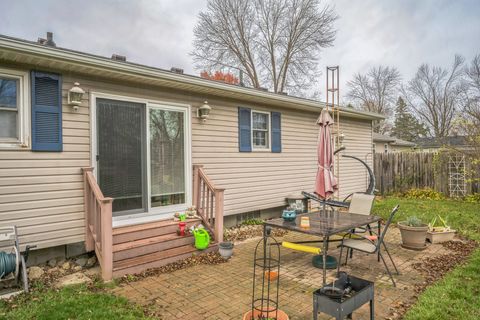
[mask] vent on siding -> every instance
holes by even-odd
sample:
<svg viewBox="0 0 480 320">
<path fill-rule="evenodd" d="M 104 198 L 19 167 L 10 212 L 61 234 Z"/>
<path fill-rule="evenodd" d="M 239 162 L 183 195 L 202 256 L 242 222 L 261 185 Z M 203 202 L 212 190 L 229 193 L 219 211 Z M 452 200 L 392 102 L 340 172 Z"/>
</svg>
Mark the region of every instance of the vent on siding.
<svg viewBox="0 0 480 320">
<path fill-rule="evenodd" d="M 46 106 L 55 106 L 59 104 L 58 88 L 58 81 L 47 77 L 39 77 L 36 79 L 35 88 L 36 104 Z"/>
<path fill-rule="evenodd" d="M 126 62 L 126 56 L 121 55 L 117 54 L 112 54 L 111 59 L 117 61 Z"/>
<path fill-rule="evenodd" d="M 60 143 L 59 126 L 59 114 L 55 114 L 44 112 L 36 112 L 35 115 L 36 126 L 35 137 L 37 142 L 42 143 Z"/>
</svg>

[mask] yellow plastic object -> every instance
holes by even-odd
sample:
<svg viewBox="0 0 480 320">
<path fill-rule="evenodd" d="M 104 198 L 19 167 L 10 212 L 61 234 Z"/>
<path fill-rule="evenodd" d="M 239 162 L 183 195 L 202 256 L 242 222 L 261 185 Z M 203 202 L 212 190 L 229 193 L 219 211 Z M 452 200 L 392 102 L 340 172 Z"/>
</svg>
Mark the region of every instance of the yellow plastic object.
<svg viewBox="0 0 480 320">
<path fill-rule="evenodd" d="M 283 247 L 288 248 L 294 250 L 310 253 L 315 254 L 320 254 L 322 250 L 321 249 L 316 247 L 299 244 L 294 243 L 290 242 L 285 242 L 286 241 L 282 242 L 282 244 Z"/>
</svg>

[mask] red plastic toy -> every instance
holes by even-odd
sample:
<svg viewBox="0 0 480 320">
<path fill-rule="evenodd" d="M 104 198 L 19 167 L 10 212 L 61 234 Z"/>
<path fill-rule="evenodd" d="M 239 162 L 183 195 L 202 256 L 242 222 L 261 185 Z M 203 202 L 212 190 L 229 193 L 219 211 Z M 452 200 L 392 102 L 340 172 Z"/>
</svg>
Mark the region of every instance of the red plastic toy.
<svg viewBox="0 0 480 320">
<path fill-rule="evenodd" d="M 185 236 L 186 222 L 179 222 L 179 227 L 177 231 L 177 234 L 180 236 Z"/>
</svg>

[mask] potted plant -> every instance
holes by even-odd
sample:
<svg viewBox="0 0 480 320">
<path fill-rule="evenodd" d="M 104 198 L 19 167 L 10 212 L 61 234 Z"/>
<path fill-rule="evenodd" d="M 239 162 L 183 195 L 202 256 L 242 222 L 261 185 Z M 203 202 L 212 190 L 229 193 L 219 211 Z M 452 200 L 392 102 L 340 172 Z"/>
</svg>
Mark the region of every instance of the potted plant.
<svg viewBox="0 0 480 320">
<path fill-rule="evenodd" d="M 219 245 L 219 254 L 226 260 L 227 260 L 232 256 L 233 252 L 233 248 L 234 246 L 232 242 L 220 242 Z"/>
<path fill-rule="evenodd" d="M 427 233 L 427 240 L 431 243 L 440 243 L 450 241 L 453 239 L 456 231 L 450 228 L 450 227 L 447 223 L 446 219 L 442 218 L 442 217 L 438 215 L 432 219 L 432 221 L 428 224 L 429 229 Z M 442 225 L 436 225 L 440 223 Z"/>
<path fill-rule="evenodd" d="M 426 248 L 426 238 L 428 229 L 428 225 L 422 222 L 418 217 L 412 216 L 407 219 L 406 221 L 398 222 L 398 226 L 400 230 L 401 234 L 402 242 L 402 247 L 409 249 L 418 250 L 422 250 Z"/>
</svg>

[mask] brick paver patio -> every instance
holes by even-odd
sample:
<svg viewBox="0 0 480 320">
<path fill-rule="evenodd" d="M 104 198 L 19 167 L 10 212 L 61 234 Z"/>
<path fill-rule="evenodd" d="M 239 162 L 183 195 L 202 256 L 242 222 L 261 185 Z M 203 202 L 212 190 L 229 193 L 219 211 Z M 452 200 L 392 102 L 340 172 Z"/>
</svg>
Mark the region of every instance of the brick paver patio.
<svg viewBox="0 0 480 320">
<path fill-rule="evenodd" d="M 253 259 L 254 247 L 260 238 L 255 238 L 236 244 L 233 257 L 226 263 L 218 265 L 201 265 L 165 274 L 161 274 L 118 286 L 113 290 L 115 294 L 125 296 L 130 300 L 144 306 L 149 305 L 159 311 L 162 319 L 242 319 L 242 315 L 250 308 L 252 287 Z M 419 252 L 400 248 L 400 237 L 398 229 L 392 227 L 387 236 L 387 244 L 401 274 L 395 277 L 398 286 L 394 288 L 385 271 L 382 262 L 378 263 L 375 256 L 356 252 L 349 265 L 341 269 L 353 275 L 370 280 L 375 281 L 375 315 L 377 319 L 386 319 L 391 311 L 391 306 L 395 303 L 408 301 L 414 294 L 414 285 L 424 280 L 422 276 L 412 268 L 412 263 L 418 262 L 423 257 L 439 255 L 449 251 L 440 245 L 430 245 L 426 250 Z M 312 319 L 312 292 L 320 287 L 322 283 L 321 270 L 313 267 L 311 263 L 312 255 L 281 248 L 280 290 L 279 301 L 280 308 L 286 312 L 292 320 L 299 319 Z M 353 315 L 355 319 L 368 319 L 368 303 Z M 290 232 L 282 240 L 292 240 L 306 239 L 306 236 Z M 339 252 L 334 242 L 329 253 L 338 257 Z M 329 281 L 333 279 L 335 271 L 330 270 L 328 274 Z M 321 314 L 318 319 L 330 319 Z"/>
</svg>

